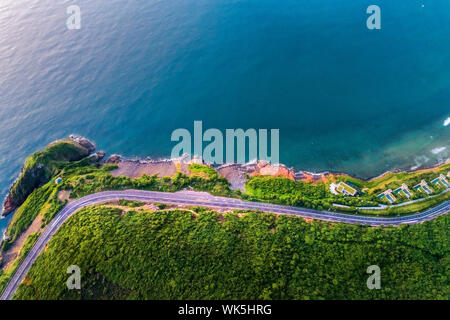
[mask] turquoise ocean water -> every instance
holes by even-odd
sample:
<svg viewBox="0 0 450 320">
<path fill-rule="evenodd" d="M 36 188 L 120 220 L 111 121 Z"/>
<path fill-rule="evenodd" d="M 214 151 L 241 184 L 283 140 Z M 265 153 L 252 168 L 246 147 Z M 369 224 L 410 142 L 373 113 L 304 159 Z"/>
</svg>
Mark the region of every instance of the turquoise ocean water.
<svg viewBox="0 0 450 320">
<path fill-rule="evenodd" d="M 2 0 L 0 4 L 0 197 L 4 198 L 10 185 L 17 176 L 26 156 L 54 140 L 76 133 L 92 139 L 100 149 L 129 156 L 167 157 L 173 145 L 169 134 L 178 127 L 192 129 L 194 120 L 202 120 L 205 128 L 280 128 L 280 161 L 297 169 L 343 171 L 363 177 L 374 176 L 390 169 L 432 165 L 450 156 L 450 125 L 444 125 L 450 116 L 450 1 L 446 0 L 239 0 L 107 0 L 39 0 Z M 366 7 L 375 3 L 381 7 L 382 29 L 371 31 L 366 28 Z M 66 30 L 66 7 L 78 4 L 82 13 L 81 30 Z M 7 220 L 0 222 L 2 229 Z"/>
</svg>

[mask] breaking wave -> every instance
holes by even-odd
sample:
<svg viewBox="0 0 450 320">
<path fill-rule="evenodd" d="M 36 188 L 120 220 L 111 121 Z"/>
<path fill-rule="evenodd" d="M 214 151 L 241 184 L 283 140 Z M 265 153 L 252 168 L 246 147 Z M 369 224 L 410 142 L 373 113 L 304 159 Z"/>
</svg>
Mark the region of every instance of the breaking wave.
<svg viewBox="0 0 450 320">
<path fill-rule="evenodd" d="M 450 125 L 450 117 L 449 117 L 444 121 L 443 125 L 446 126 Z"/>
<path fill-rule="evenodd" d="M 443 146 L 444 147 L 437 147 L 431 150 L 432 153 L 434 154 L 438 154 L 445 150 L 447 147 Z"/>
</svg>

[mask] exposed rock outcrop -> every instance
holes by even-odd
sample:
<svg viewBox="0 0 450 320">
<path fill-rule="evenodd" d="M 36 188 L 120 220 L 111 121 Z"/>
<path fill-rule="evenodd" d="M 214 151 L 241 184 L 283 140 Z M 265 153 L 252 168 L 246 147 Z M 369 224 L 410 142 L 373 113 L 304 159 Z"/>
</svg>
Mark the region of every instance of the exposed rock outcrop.
<svg viewBox="0 0 450 320">
<path fill-rule="evenodd" d="M 295 180 L 298 181 L 310 182 L 314 183 L 321 182 L 327 183 L 329 179 L 333 180 L 334 174 L 328 172 L 318 173 L 313 173 L 305 171 L 301 171 L 296 173 L 295 174 Z"/>
<path fill-rule="evenodd" d="M 93 153 L 89 156 L 90 160 L 94 162 L 98 162 L 102 160 L 104 158 L 105 154 L 105 152 L 101 151 L 97 151 L 99 152 Z"/>
<path fill-rule="evenodd" d="M 10 192 L 6 197 L 4 201 L 3 207 L 2 210 L 2 215 L 6 215 L 14 211 L 17 206 L 17 205 L 13 203 Z"/>
<path fill-rule="evenodd" d="M 283 164 L 279 164 L 273 165 L 269 163 L 260 161 L 257 164 L 256 169 L 252 174 L 251 172 L 251 176 L 264 175 L 273 176 L 284 177 L 289 179 L 294 180 L 295 174 L 294 170 L 290 169 L 284 165 Z"/>
<path fill-rule="evenodd" d="M 77 143 L 88 150 L 89 153 L 91 153 L 95 151 L 96 149 L 96 147 L 94 143 L 87 139 L 83 137 L 72 134 L 70 136 L 69 134 L 69 139 Z"/>
<path fill-rule="evenodd" d="M 101 161 L 105 156 L 107 154 L 103 151 L 99 151 L 95 154 L 97 154 L 98 160 L 99 161 Z"/>
<path fill-rule="evenodd" d="M 10 213 L 20 206 L 33 191 L 40 186 L 48 182 L 55 172 L 55 163 L 63 161 L 78 161 L 89 155 L 95 148 L 94 144 L 87 139 L 78 137 L 77 139 L 72 138 L 55 142 L 49 145 L 45 150 L 37 152 L 28 157 L 19 177 L 12 186 L 4 202 L 2 210 L 2 215 L 6 215 Z"/>
<path fill-rule="evenodd" d="M 116 164 L 120 162 L 121 160 L 121 156 L 116 154 L 114 154 L 110 156 L 105 162 L 105 163 L 110 164 Z"/>
<path fill-rule="evenodd" d="M 231 189 L 245 191 L 245 185 L 247 180 L 247 176 L 260 176 L 264 175 L 273 176 L 284 177 L 293 180 L 295 179 L 295 172 L 291 169 L 281 164 L 273 165 L 267 162 L 261 161 L 257 161 L 245 164 L 228 164 L 221 166 L 217 168 L 218 173 L 229 181 Z"/>
</svg>

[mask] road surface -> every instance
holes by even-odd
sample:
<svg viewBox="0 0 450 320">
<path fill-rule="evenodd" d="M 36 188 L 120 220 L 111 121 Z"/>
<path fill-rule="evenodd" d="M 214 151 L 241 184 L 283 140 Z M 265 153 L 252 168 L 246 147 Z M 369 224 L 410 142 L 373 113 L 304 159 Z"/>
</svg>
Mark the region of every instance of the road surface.
<svg viewBox="0 0 450 320">
<path fill-rule="evenodd" d="M 422 213 L 407 216 L 382 218 L 351 215 L 332 212 L 327 212 L 303 208 L 278 205 L 256 202 L 245 201 L 237 199 L 213 196 L 207 193 L 203 192 L 182 191 L 174 193 L 157 192 L 153 191 L 127 190 L 123 191 L 110 191 L 102 192 L 86 196 L 70 203 L 60 211 L 40 236 L 35 244 L 17 269 L 0 297 L 1 300 L 10 300 L 21 282 L 22 282 L 30 268 L 51 238 L 64 222 L 73 214 L 84 207 L 120 199 L 184 205 L 201 206 L 217 209 L 234 209 L 255 210 L 286 215 L 290 215 L 333 222 L 338 222 L 358 224 L 365 224 L 373 226 L 388 225 L 414 224 L 429 220 L 449 212 L 450 210 L 450 200 Z"/>
</svg>

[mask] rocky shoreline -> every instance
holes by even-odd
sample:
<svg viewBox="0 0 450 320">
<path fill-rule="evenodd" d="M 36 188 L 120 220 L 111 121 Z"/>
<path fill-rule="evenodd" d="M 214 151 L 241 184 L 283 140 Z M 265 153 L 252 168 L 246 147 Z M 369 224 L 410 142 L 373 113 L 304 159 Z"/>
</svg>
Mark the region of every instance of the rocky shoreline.
<svg viewBox="0 0 450 320">
<path fill-rule="evenodd" d="M 244 191 L 246 182 L 249 177 L 261 175 L 283 177 L 294 181 L 315 182 L 326 182 L 336 176 L 340 176 L 344 175 L 366 181 L 370 181 L 384 176 L 390 173 L 407 172 L 413 172 L 423 170 L 433 169 L 443 164 L 450 163 L 450 158 L 443 162 L 430 167 L 423 167 L 412 170 L 402 170 L 388 171 L 378 176 L 367 179 L 361 179 L 342 172 L 334 172 L 328 171 L 317 173 L 306 171 L 297 171 L 283 164 L 273 165 L 263 161 L 254 161 L 244 164 L 237 164 L 233 163 L 220 165 L 215 165 L 204 162 L 201 158 L 197 157 L 190 159 L 187 155 L 174 159 L 131 158 L 127 158 L 117 154 L 114 154 L 105 159 L 105 151 L 99 151 L 95 152 L 97 146 L 93 142 L 83 137 L 75 135 L 70 135 L 68 139 L 88 151 L 85 157 L 91 157 L 93 162 L 99 162 L 102 164 L 116 164 L 118 168 L 111 171 L 112 176 L 127 176 L 131 178 L 137 178 L 144 174 L 151 175 L 157 175 L 161 177 L 167 176 L 171 176 L 178 172 L 189 174 L 188 166 L 193 163 L 207 165 L 215 169 L 218 173 L 229 181 L 231 189 Z M 22 203 L 13 196 L 12 191 L 17 185 L 23 175 L 25 170 L 24 166 L 19 177 L 11 187 L 9 192 L 4 201 L 3 205 L 2 216 L 5 216 L 15 210 Z M 38 185 L 46 183 L 45 179 L 40 179 Z M 42 169 L 39 164 L 32 170 L 37 170 Z M 65 140 L 59 140 L 49 144 L 51 145 Z"/>
<path fill-rule="evenodd" d="M 337 176 L 346 176 L 366 181 L 370 181 L 381 177 L 391 173 L 408 172 L 414 172 L 422 170 L 431 170 L 444 164 L 450 163 L 450 159 L 430 167 L 423 167 L 412 170 L 403 170 L 387 171 L 378 176 L 367 179 L 364 179 L 341 172 L 326 171 L 318 173 L 301 170 L 296 172 L 294 169 L 283 164 L 275 165 L 262 161 L 254 161 L 244 164 L 238 164 L 232 163 L 220 165 L 214 165 L 205 162 L 199 157 L 189 160 L 187 154 L 177 159 L 162 159 L 156 160 L 148 157 L 144 159 L 135 158 L 131 159 L 115 154 L 103 161 L 106 163 L 118 164 L 118 168 L 110 172 L 115 176 L 125 175 L 134 178 L 141 176 L 142 174 L 164 176 L 170 176 L 179 171 L 188 175 L 188 164 L 195 163 L 207 165 L 215 169 L 218 173 L 229 181 L 232 189 L 244 191 L 244 187 L 248 176 L 266 175 L 284 177 L 294 181 L 313 182 L 326 182 Z"/>
<path fill-rule="evenodd" d="M 321 172 L 313 172 L 305 170 L 295 171 L 293 167 L 289 167 L 283 164 L 275 165 L 262 161 L 253 161 L 243 164 L 229 163 L 220 165 L 216 165 L 204 162 L 202 159 L 197 157 L 191 160 L 186 160 L 187 155 L 174 159 L 165 158 L 159 159 L 153 159 L 149 157 L 143 158 L 128 158 L 117 154 L 113 154 L 104 161 L 105 163 L 124 164 L 133 164 L 142 166 L 150 164 L 172 163 L 198 163 L 210 166 L 220 172 L 236 171 L 246 173 L 250 175 L 262 175 L 281 176 L 292 180 L 299 181 L 317 182 L 327 180 L 332 176 L 347 176 L 364 181 L 371 181 L 382 177 L 391 173 L 399 173 L 403 172 L 408 173 L 426 170 L 431 170 L 443 165 L 450 163 L 450 158 L 430 166 L 421 166 L 414 169 L 406 169 L 388 170 L 376 176 L 367 178 L 363 178 L 343 172 L 329 170 Z"/>
</svg>

